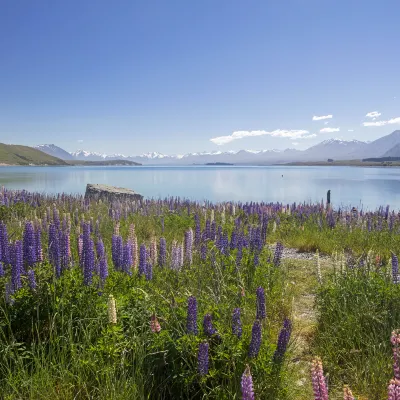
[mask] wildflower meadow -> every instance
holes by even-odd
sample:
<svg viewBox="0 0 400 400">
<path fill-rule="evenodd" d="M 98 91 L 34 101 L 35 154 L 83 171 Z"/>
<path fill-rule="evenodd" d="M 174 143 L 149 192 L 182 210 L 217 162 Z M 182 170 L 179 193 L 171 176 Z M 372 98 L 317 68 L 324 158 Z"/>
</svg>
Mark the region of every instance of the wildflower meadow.
<svg viewBox="0 0 400 400">
<path fill-rule="evenodd" d="M 107 202 L 89 201 L 82 197 L 63 194 L 55 196 L 2 189 L 0 194 L 0 390 L 4 399 L 264 399 L 291 399 L 297 383 L 293 378 L 298 363 L 296 319 L 293 314 L 295 292 L 283 257 L 286 246 L 317 254 L 309 278 L 315 280 L 315 328 L 306 345 L 307 381 L 302 383 L 305 399 L 309 392 L 318 400 L 341 398 L 400 399 L 399 333 L 396 329 L 400 326 L 398 254 L 400 246 L 400 217 L 386 207 L 373 212 L 333 209 L 322 204 L 222 203 L 197 202 L 175 198 Z M 329 261 L 321 266 L 319 255 L 328 255 Z"/>
</svg>

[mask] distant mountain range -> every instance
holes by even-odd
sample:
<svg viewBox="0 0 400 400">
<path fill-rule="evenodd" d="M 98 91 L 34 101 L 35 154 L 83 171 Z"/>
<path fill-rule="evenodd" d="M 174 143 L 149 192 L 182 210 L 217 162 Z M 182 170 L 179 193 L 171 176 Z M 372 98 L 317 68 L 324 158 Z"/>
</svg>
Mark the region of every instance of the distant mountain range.
<svg viewBox="0 0 400 400">
<path fill-rule="evenodd" d="M 278 150 L 262 150 L 256 151 L 252 150 L 203 152 L 197 153 L 190 153 L 183 155 L 167 155 L 155 152 L 137 155 L 114 154 L 110 155 L 80 150 L 70 153 L 53 144 L 47 144 L 34 146 L 39 150 L 52 156 L 66 160 L 104 161 L 109 160 L 126 160 L 148 165 L 185 165 L 219 163 L 226 163 L 240 165 L 260 165 L 283 164 L 293 162 L 303 162 L 324 161 L 328 159 L 341 160 L 352 160 L 375 157 L 395 157 L 400 156 L 400 130 L 397 130 L 388 135 L 371 142 L 366 142 L 354 140 L 348 141 L 333 139 L 326 140 L 305 150 L 287 149 L 282 151 Z"/>
</svg>

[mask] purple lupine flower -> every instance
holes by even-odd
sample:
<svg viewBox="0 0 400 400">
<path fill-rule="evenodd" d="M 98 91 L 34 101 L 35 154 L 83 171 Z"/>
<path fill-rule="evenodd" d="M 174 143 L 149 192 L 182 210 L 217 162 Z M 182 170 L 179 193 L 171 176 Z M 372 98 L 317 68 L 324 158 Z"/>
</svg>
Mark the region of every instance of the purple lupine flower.
<svg viewBox="0 0 400 400">
<path fill-rule="evenodd" d="M 256 290 L 256 298 L 257 296 L 256 305 L 256 319 L 261 320 L 266 318 L 266 310 L 265 293 L 263 288 L 259 286 Z"/>
<path fill-rule="evenodd" d="M 139 266 L 138 270 L 139 276 L 143 275 L 146 271 L 147 261 L 147 253 L 145 244 L 141 244 L 140 247 L 139 262 Z M 160 247 L 160 251 L 161 253 L 161 249 Z"/>
<path fill-rule="evenodd" d="M 158 263 L 160 267 L 162 267 L 166 265 L 166 239 L 162 237 L 160 239 L 159 253 L 158 256 Z"/>
<path fill-rule="evenodd" d="M 241 265 L 243 253 L 242 246 L 242 241 L 240 236 L 237 242 L 237 246 L 236 261 L 236 267 L 239 269 Z"/>
<path fill-rule="evenodd" d="M 210 236 L 210 240 L 214 241 L 216 236 L 216 224 L 215 219 L 213 222 L 212 220 L 211 227 Z"/>
<path fill-rule="evenodd" d="M 16 241 L 13 247 L 12 267 L 11 270 L 11 278 L 13 286 L 13 290 L 16 291 L 22 287 L 21 278 L 21 273 L 23 270 L 23 255 L 22 242 L 18 240 L 19 241 Z"/>
<path fill-rule="evenodd" d="M 394 284 L 400 283 L 399 276 L 398 264 L 398 260 L 397 256 L 393 253 L 392 254 L 392 279 Z"/>
<path fill-rule="evenodd" d="M 41 240 L 41 228 L 38 226 L 35 231 L 35 253 L 37 262 L 42 262 L 43 260 L 43 254 Z"/>
<path fill-rule="evenodd" d="M 60 227 L 60 221 L 58 209 L 57 209 L 55 205 L 53 208 L 53 222 L 57 229 L 57 231 Z"/>
<path fill-rule="evenodd" d="M 190 296 L 188 299 L 187 314 L 187 333 L 196 335 L 198 334 L 197 317 L 197 300 L 194 296 Z"/>
<path fill-rule="evenodd" d="M 277 346 L 277 348 L 274 354 L 274 360 L 277 361 L 281 361 L 283 358 L 285 354 L 290 338 L 292 329 L 292 325 L 290 320 L 287 317 L 284 321 L 283 326 L 279 334 Z"/>
<path fill-rule="evenodd" d="M 103 284 L 108 275 L 108 269 L 107 258 L 105 252 L 103 241 L 100 238 L 96 246 L 98 262 L 99 266 L 98 265 L 99 275 L 100 279 Z"/>
<path fill-rule="evenodd" d="M 128 240 L 128 242 L 123 246 L 123 259 L 122 270 L 128 274 L 130 275 L 132 274 L 131 269 L 131 267 L 133 262 L 132 253 L 132 247 Z"/>
<path fill-rule="evenodd" d="M 254 266 L 258 266 L 259 264 L 259 253 L 255 252 L 257 253 L 254 253 L 253 262 Z"/>
<path fill-rule="evenodd" d="M 252 330 L 252 335 L 248 353 L 249 357 L 253 358 L 257 356 L 259 352 L 261 346 L 262 336 L 262 331 L 261 324 L 259 320 L 256 320 L 253 325 Z"/>
<path fill-rule="evenodd" d="M 201 233 L 200 220 L 198 215 L 196 213 L 195 216 L 195 227 L 194 242 L 195 246 L 198 246 L 200 244 L 201 238 Z"/>
<path fill-rule="evenodd" d="M 0 240 L 1 252 L 2 260 L 5 264 L 9 264 L 11 263 L 10 254 L 10 248 L 9 244 L 7 228 L 5 224 L 1 222 L 0 227 Z"/>
<path fill-rule="evenodd" d="M 211 336 L 218 332 L 217 331 L 215 327 L 213 326 L 212 322 L 212 318 L 211 314 L 207 314 L 204 316 L 203 323 L 203 329 L 206 336 Z"/>
<path fill-rule="evenodd" d="M 84 264 L 83 268 L 84 280 L 84 284 L 88 286 L 92 283 L 93 273 L 95 268 L 94 257 L 94 243 L 92 239 L 89 239 L 89 241 L 86 250 L 84 248 L 85 254 Z"/>
<path fill-rule="evenodd" d="M 240 308 L 235 308 L 232 315 L 232 333 L 238 337 L 240 339 L 242 335 L 242 329 L 241 316 L 241 312 Z"/>
<path fill-rule="evenodd" d="M 231 236 L 230 245 L 230 249 L 233 250 L 237 247 L 238 236 L 236 230 L 233 230 Z"/>
<path fill-rule="evenodd" d="M 276 245 L 273 261 L 274 266 L 276 267 L 280 266 L 281 262 L 282 255 L 283 251 L 283 246 L 279 241 Z"/>
<path fill-rule="evenodd" d="M 189 230 L 185 232 L 185 241 L 184 239 L 185 245 L 185 258 L 189 265 L 193 264 L 192 263 L 192 255 L 193 237 L 193 233 L 192 229 L 189 229 Z"/>
<path fill-rule="evenodd" d="M 209 345 L 207 342 L 203 342 L 199 344 L 198 357 L 198 368 L 199 374 L 204 376 L 208 374 L 209 366 Z"/>
<path fill-rule="evenodd" d="M 207 254 L 207 247 L 205 243 L 202 243 L 201 245 L 200 256 L 201 260 L 206 260 Z"/>
<path fill-rule="evenodd" d="M 30 266 L 34 265 L 36 261 L 35 247 L 35 242 L 34 227 L 31 221 L 27 221 L 25 224 L 25 228 L 23 234 L 23 259 L 26 265 Z"/>
<path fill-rule="evenodd" d="M 5 276 L 4 266 L 2 261 L 0 261 L 0 278 Z"/>
<path fill-rule="evenodd" d="M 312 362 L 311 373 L 312 383 L 314 394 L 314 398 L 317 400 L 329 400 L 328 393 L 328 389 L 326 383 L 325 377 L 323 373 L 323 368 L 321 360 L 318 356 Z"/>
<path fill-rule="evenodd" d="M 31 290 L 36 290 L 37 286 L 34 270 L 30 269 L 27 274 L 28 278 L 28 284 Z"/>
<path fill-rule="evenodd" d="M 59 237 L 57 233 L 56 227 L 54 224 L 50 224 L 49 227 L 48 242 L 49 260 L 55 270 L 55 274 L 57 278 L 61 276 L 61 257 L 60 252 Z"/>
<path fill-rule="evenodd" d="M 242 400 L 253 400 L 255 399 L 254 395 L 253 382 L 250 370 L 250 367 L 247 365 L 241 379 L 241 384 Z"/>
<path fill-rule="evenodd" d="M 153 268 L 151 263 L 149 262 L 147 262 L 145 273 L 145 277 L 147 281 L 148 281 L 152 280 L 153 274 Z"/>
<path fill-rule="evenodd" d="M 124 249 L 122 237 L 118 235 L 113 235 L 112 242 L 112 260 L 113 258 L 114 267 L 117 271 L 121 271 L 123 269 L 123 265 Z"/>
</svg>

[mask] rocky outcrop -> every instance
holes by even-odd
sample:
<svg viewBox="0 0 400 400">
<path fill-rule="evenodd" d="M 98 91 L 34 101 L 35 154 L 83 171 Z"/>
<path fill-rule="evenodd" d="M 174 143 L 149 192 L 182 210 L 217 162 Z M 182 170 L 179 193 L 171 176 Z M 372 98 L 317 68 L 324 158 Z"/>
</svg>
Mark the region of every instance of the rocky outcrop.
<svg viewBox="0 0 400 400">
<path fill-rule="evenodd" d="M 134 200 L 139 201 L 143 199 L 143 196 L 137 193 L 130 189 L 122 188 L 100 184 L 87 184 L 85 195 L 85 199 L 96 200 L 108 201 L 121 200 Z"/>
</svg>

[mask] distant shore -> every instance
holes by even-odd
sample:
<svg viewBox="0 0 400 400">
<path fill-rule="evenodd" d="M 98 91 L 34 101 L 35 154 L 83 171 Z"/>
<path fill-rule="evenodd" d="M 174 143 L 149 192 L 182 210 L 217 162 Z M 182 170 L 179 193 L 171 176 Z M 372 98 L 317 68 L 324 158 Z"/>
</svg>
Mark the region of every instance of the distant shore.
<svg viewBox="0 0 400 400">
<path fill-rule="evenodd" d="M 395 161 L 377 162 L 357 160 L 344 160 L 342 161 L 334 161 L 330 162 L 326 161 L 306 162 L 295 162 L 283 164 L 273 164 L 278 166 L 341 166 L 364 167 L 400 167 L 400 161 Z"/>
</svg>

